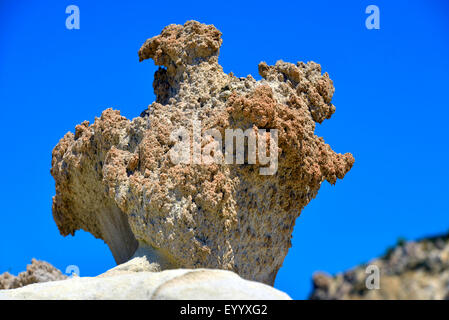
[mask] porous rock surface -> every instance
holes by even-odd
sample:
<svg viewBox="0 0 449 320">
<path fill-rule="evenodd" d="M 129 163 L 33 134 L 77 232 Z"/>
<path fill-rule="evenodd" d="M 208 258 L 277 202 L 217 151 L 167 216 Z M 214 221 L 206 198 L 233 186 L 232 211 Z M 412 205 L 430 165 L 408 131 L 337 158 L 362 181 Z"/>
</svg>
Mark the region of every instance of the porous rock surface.
<svg viewBox="0 0 449 320">
<path fill-rule="evenodd" d="M 401 242 L 396 246 L 388 250 L 386 254 L 367 263 L 357 266 L 350 270 L 331 276 L 322 272 L 314 273 L 313 282 L 313 290 L 309 299 L 322 300 L 432 300 L 449 299 L 449 235 L 443 235 L 435 237 L 425 238 L 418 241 Z M 371 272 L 365 269 L 370 265 L 375 265 L 379 268 L 380 274 L 379 289 L 368 289 L 366 282 Z"/>
<path fill-rule="evenodd" d="M 19 273 L 18 276 L 11 275 L 8 271 L 0 275 L 0 290 L 7 289 L 13 289 L 22 287 L 27 285 L 36 283 L 63 280 L 67 278 L 62 272 L 50 264 L 44 261 L 39 261 L 35 259 L 32 259 L 32 263 L 27 266 L 26 271 Z"/>
<path fill-rule="evenodd" d="M 333 84 L 327 73 L 322 74 L 320 65 L 313 62 L 292 64 L 280 61 L 272 66 L 260 62 L 259 72 L 263 79 L 257 82 L 250 74 L 245 79 L 224 73 L 218 62 L 219 49 L 222 43 L 221 34 L 214 26 L 188 20 L 184 25 L 168 25 L 159 35 L 147 40 L 138 52 L 140 60 L 151 59 L 160 67 L 154 76 L 153 88 L 157 99 L 140 116 L 128 121 L 118 110 L 107 109 L 91 124 L 87 121 L 76 126 L 75 133 L 67 133 L 53 150 L 51 171 L 56 183 L 56 194 L 53 199 L 53 216 L 62 235 L 74 234 L 76 230 L 82 229 L 105 241 L 109 246 L 117 262 L 122 263 L 134 256 L 145 255 L 162 269 L 185 268 L 208 268 L 232 270 L 244 278 L 272 284 L 290 246 L 294 223 L 301 211 L 316 195 L 322 182 L 326 180 L 332 184 L 344 177 L 354 163 L 353 155 L 335 153 L 322 139 L 314 134 L 315 125 L 331 117 L 335 110 L 331 100 L 334 90 Z M 226 129 L 277 129 L 279 153 L 275 174 L 262 175 L 263 164 L 174 163 L 169 156 L 175 144 L 172 134 L 182 126 L 190 132 L 197 130 L 192 120 L 201 121 L 201 133 L 216 128 L 224 138 Z M 211 138 L 203 136 L 199 141 L 203 151 Z M 219 145 L 210 155 L 224 154 L 223 146 Z M 276 145 L 270 141 L 269 150 Z"/>
<path fill-rule="evenodd" d="M 258 282 L 245 280 L 232 272 L 223 270 L 197 269 L 192 270 L 184 269 L 167 270 L 160 272 L 154 271 L 154 266 L 144 257 L 133 259 L 97 277 L 74 277 L 66 280 L 28 285 L 22 288 L 9 290 L 0 290 L 0 299 L 51 300 L 191 300 L 282 300 L 291 300 L 288 295 L 267 285 Z"/>
</svg>

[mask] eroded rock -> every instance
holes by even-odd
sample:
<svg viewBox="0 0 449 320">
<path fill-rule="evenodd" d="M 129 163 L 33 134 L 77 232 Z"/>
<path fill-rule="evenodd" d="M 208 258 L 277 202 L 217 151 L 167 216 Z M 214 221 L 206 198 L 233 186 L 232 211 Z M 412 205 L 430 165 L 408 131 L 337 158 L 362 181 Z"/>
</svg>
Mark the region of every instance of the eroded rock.
<svg viewBox="0 0 449 320">
<path fill-rule="evenodd" d="M 309 298 L 317 300 L 418 300 L 434 300 L 449 299 L 449 234 L 435 237 L 421 239 L 420 241 L 399 242 L 397 246 L 388 250 L 386 254 L 367 263 L 355 267 L 347 271 L 332 276 L 321 272 L 314 274 L 313 281 L 313 290 Z M 375 283 L 368 276 L 375 274 L 366 270 L 368 266 L 376 266 L 379 271 L 378 288 L 371 285 Z"/>
<path fill-rule="evenodd" d="M 188 20 L 184 25 L 168 25 L 161 34 L 146 41 L 139 51 L 139 60 L 152 59 L 160 67 L 153 77 L 156 100 L 138 117 L 128 121 L 119 111 L 108 109 L 92 124 L 86 121 L 76 126 L 74 134 L 68 132 L 53 150 L 51 172 L 56 182 L 56 194 L 53 199 L 53 216 L 62 235 L 73 234 L 81 228 L 106 241 L 119 264 L 133 257 L 145 255 L 162 269 L 185 268 L 210 268 L 230 270 L 247 279 L 272 284 L 290 246 L 294 223 L 301 211 L 316 194 L 322 182 L 326 180 L 333 184 L 350 170 L 355 160 L 351 154 L 337 154 L 322 139 L 314 134 L 315 123 L 329 119 L 336 109 L 331 103 L 334 87 L 327 73 L 321 75 L 321 66 L 313 62 L 294 64 L 278 61 L 273 67 L 261 62 L 258 69 L 263 80 L 257 81 L 252 77 L 240 78 L 224 73 L 218 62 L 221 34 L 214 26 Z M 193 133 L 200 121 L 202 134 L 213 128 L 224 137 L 227 129 L 251 129 L 260 138 L 259 129 L 277 129 L 279 152 L 274 175 L 260 175 L 263 164 L 173 163 L 169 153 L 177 141 L 171 135 L 182 127 Z M 190 140 L 189 144 L 199 143 L 202 153 L 211 139 L 202 135 L 198 141 Z M 225 153 L 224 144 L 218 146 L 211 154 Z M 269 151 L 277 145 L 269 142 Z M 193 160 L 198 151 L 193 147 Z"/>
<path fill-rule="evenodd" d="M 62 272 L 50 264 L 44 261 L 39 261 L 33 258 L 31 265 L 27 265 L 26 271 L 19 273 L 18 276 L 11 275 L 10 273 L 6 272 L 0 275 L 0 290 L 7 289 L 13 289 L 22 287 L 30 284 L 53 281 L 62 280 L 66 279 L 68 277 L 62 274 Z"/>
</svg>

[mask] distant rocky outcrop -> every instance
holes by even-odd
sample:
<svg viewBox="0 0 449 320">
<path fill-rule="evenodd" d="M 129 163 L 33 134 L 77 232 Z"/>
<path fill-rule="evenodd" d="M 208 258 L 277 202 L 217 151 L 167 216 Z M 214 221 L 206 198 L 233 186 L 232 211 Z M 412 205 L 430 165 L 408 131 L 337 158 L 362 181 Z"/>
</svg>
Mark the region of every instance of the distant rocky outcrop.
<svg viewBox="0 0 449 320">
<path fill-rule="evenodd" d="M 22 272 L 17 276 L 11 275 L 10 273 L 6 272 L 0 275 L 0 290 L 7 289 L 13 289 L 22 287 L 30 284 L 53 281 L 62 280 L 68 278 L 62 272 L 50 264 L 44 261 L 39 261 L 35 259 L 32 259 L 32 263 L 26 267 L 26 271 Z"/>
<path fill-rule="evenodd" d="M 168 270 L 160 272 L 144 257 L 139 257 L 118 266 L 97 277 L 73 277 L 67 280 L 33 284 L 22 288 L 7 290 L 0 290 L 0 299 L 51 300 L 179 300 L 270 300 L 291 300 L 288 295 L 267 285 L 257 282 L 245 280 L 232 272 L 223 270 L 197 269 L 192 270 L 184 269 Z"/>
<path fill-rule="evenodd" d="M 160 34 L 146 41 L 138 52 L 139 60 L 151 59 L 161 68 L 155 73 L 153 87 L 157 99 L 139 116 L 129 121 L 116 110 L 107 109 L 91 124 L 87 121 L 76 126 L 75 133 L 68 132 L 53 149 L 51 173 L 55 179 L 56 193 L 53 199 L 53 217 L 62 235 L 74 234 L 76 230 L 82 229 L 106 241 L 118 265 L 136 256 L 145 256 L 163 270 L 181 268 L 205 268 L 231 270 L 244 278 L 272 285 L 290 247 L 294 224 L 301 211 L 315 196 L 324 180 L 334 184 L 350 170 L 354 162 L 352 154 L 339 154 L 314 133 L 316 124 L 330 118 L 335 111 L 332 99 L 334 86 L 327 73 L 322 74 L 320 65 L 313 62 L 295 64 L 279 61 L 275 65 L 259 64 L 260 82 L 249 75 L 243 79 L 224 72 L 218 62 L 219 49 L 222 43 L 221 34 L 214 26 L 188 20 L 184 25 L 168 25 Z M 255 163 L 246 162 L 232 165 L 220 163 L 226 153 L 225 144 L 217 143 L 216 134 L 225 137 L 227 129 L 248 130 L 250 137 L 265 138 L 268 134 L 262 130 L 278 129 L 278 141 L 271 139 L 265 146 L 258 145 L 259 155 Z M 178 140 L 187 141 L 191 157 L 202 162 L 176 163 L 170 156 Z M 262 150 L 270 152 L 277 149 L 275 163 L 261 161 Z M 230 156 L 248 160 L 253 154 L 232 149 Z M 186 140 L 177 133 L 182 127 L 195 136 Z"/>
<path fill-rule="evenodd" d="M 417 241 L 399 241 L 397 246 L 391 249 L 383 256 L 345 272 L 332 276 L 322 273 L 316 273 L 313 277 L 313 290 L 309 299 L 325 299 L 329 300 L 342 299 L 386 299 L 390 300 L 409 299 L 449 299 L 449 234 L 424 239 Z M 368 289 L 366 285 L 367 274 L 365 269 L 369 264 L 378 266 L 380 273 L 380 284 L 379 289 Z"/>
</svg>

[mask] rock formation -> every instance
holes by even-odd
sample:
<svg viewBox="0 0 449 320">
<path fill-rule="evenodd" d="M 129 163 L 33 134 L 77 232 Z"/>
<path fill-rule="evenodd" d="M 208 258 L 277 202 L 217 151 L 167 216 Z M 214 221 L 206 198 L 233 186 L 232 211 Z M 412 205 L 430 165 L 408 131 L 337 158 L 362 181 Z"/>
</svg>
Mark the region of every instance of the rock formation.
<svg viewBox="0 0 449 320">
<path fill-rule="evenodd" d="M 153 88 L 157 99 L 139 116 L 129 121 L 116 110 L 108 109 L 92 124 L 86 121 L 76 126 L 75 133 L 67 133 L 53 150 L 51 171 L 56 183 L 56 194 L 53 199 L 53 217 L 62 235 L 73 234 L 81 228 L 106 241 L 118 264 L 136 256 L 145 256 L 162 269 L 187 268 L 208 268 L 232 270 L 244 278 L 272 284 L 290 246 L 294 223 L 301 211 L 316 195 L 323 180 L 334 184 L 350 170 L 355 160 L 351 154 L 337 154 L 322 139 L 314 134 L 315 125 L 331 117 L 335 110 L 331 102 L 334 86 L 327 73 L 322 74 L 320 65 L 313 62 L 292 64 L 280 61 L 272 66 L 260 62 L 259 72 L 263 79 L 257 82 L 250 74 L 245 79 L 224 73 L 218 62 L 221 34 L 214 26 L 188 20 L 184 25 L 168 25 L 159 35 L 147 40 L 138 51 L 140 61 L 151 59 L 160 67 L 155 74 Z M 217 143 L 216 132 L 224 137 L 228 129 L 246 130 L 258 138 L 271 137 L 265 145 L 259 145 L 259 161 L 250 165 L 251 152 L 244 152 L 244 164 L 226 164 L 214 161 L 226 154 L 225 143 Z M 199 135 L 186 141 L 191 149 L 189 163 L 173 161 L 171 151 L 175 150 L 178 140 L 186 140 L 177 134 L 181 127 L 192 133 L 199 129 Z M 278 147 L 277 163 L 271 163 L 267 168 L 260 155 L 267 146 L 270 152 Z M 277 129 L 278 142 L 273 135 L 258 129 Z M 240 152 L 232 149 L 230 156 L 238 159 Z"/>
<path fill-rule="evenodd" d="M 22 288 L 9 290 L 0 290 L 0 299 L 49 300 L 177 300 L 206 300 L 210 299 L 221 300 L 291 300 L 288 295 L 278 290 L 264 284 L 252 281 L 244 280 L 233 272 L 221 270 L 199 269 L 190 270 L 186 269 L 169 270 L 158 272 L 153 264 L 148 262 L 146 257 L 138 257 L 97 277 L 75 277 L 62 281 L 58 281 L 28 285 Z"/>
<path fill-rule="evenodd" d="M 384 299 L 393 300 L 428 299 L 432 300 L 449 299 L 449 234 L 415 241 L 405 242 L 401 241 L 395 248 L 389 249 L 385 255 L 348 271 L 332 276 L 322 273 L 316 273 L 313 278 L 313 291 L 309 299 L 337 300 L 350 299 L 363 300 Z M 380 274 L 379 289 L 367 289 L 366 280 L 368 275 L 365 271 L 368 265 L 375 265 L 379 268 Z"/>
<path fill-rule="evenodd" d="M 32 263 L 28 265 L 26 271 L 22 272 L 16 277 L 7 272 L 0 275 L 0 290 L 7 289 L 13 289 L 36 283 L 63 280 L 67 278 L 67 276 L 63 275 L 61 271 L 54 267 L 50 264 L 44 261 L 39 261 L 35 259 L 32 259 Z"/>
</svg>

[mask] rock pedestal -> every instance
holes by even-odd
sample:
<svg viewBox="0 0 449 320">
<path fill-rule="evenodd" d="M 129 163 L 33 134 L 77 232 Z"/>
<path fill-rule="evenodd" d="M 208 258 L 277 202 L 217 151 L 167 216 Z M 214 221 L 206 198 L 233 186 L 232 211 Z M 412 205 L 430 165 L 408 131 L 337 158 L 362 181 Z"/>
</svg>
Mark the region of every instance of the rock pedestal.
<svg viewBox="0 0 449 320">
<path fill-rule="evenodd" d="M 350 170 L 355 160 L 351 154 L 337 154 L 319 137 L 314 134 L 315 125 L 331 117 L 336 108 L 331 103 L 334 87 L 327 73 L 322 74 L 320 65 L 313 62 L 293 64 L 279 61 L 272 67 L 263 62 L 259 64 L 260 82 L 249 75 L 243 79 L 224 72 L 218 62 L 221 34 L 214 26 L 188 20 L 184 25 L 168 25 L 159 35 L 147 40 L 138 52 L 140 61 L 151 59 L 160 67 L 154 76 L 155 101 L 138 117 L 128 121 L 118 110 L 107 109 L 91 124 L 86 121 L 76 126 L 75 133 L 67 133 L 53 150 L 51 171 L 56 183 L 56 194 L 53 199 L 53 217 L 62 235 L 74 234 L 80 228 L 108 243 L 117 263 L 122 263 L 134 256 L 145 255 L 163 269 L 184 268 L 206 268 L 230 270 L 244 278 L 272 285 L 290 246 L 294 224 L 301 211 L 316 195 L 323 180 L 333 184 Z M 208 163 L 201 157 L 188 163 L 174 163 L 169 153 L 176 145 L 180 127 L 189 133 L 200 130 L 199 138 L 189 139 L 187 143 L 192 147 L 192 160 L 210 146 L 211 130 L 225 138 L 227 130 L 247 130 L 259 139 L 263 137 L 262 129 L 277 130 L 278 141 L 270 140 L 269 149 L 278 147 L 276 161 L 264 164 L 259 156 L 256 163 L 249 163 L 250 152 L 245 151 L 246 163 L 224 163 L 217 160 L 226 153 L 225 144 L 214 144 L 209 153 L 216 162 Z M 231 159 L 239 155 L 232 150 Z"/>
</svg>

